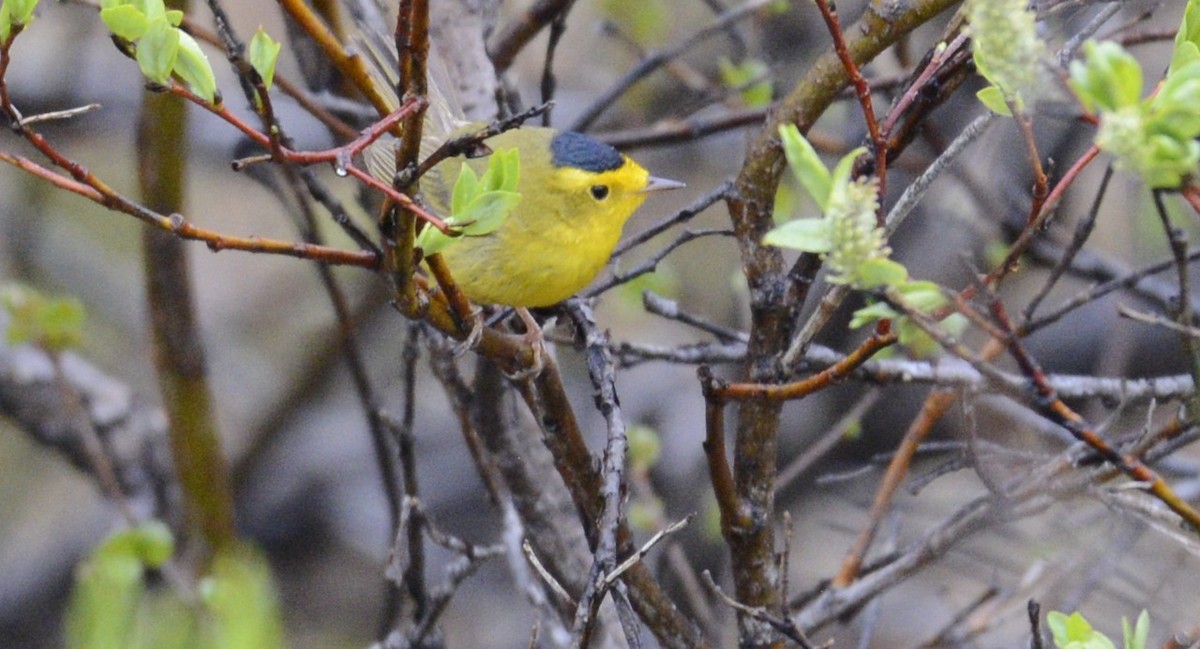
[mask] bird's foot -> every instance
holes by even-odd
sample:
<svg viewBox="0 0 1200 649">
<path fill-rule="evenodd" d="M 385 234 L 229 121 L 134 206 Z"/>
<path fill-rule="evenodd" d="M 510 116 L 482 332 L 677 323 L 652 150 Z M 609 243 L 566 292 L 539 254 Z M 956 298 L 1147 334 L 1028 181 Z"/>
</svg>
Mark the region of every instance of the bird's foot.
<svg viewBox="0 0 1200 649">
<path fill-rule="evenodd" d="M 484 320 L 482 316 L 482 310 L 476 306 L 472 306 L 472 310 L 469 317 L 470 330 L 465 338 L 453 346 L 452 352 L 455 357 L 461 356 L 468 351 L 475 349 L 482 337 L 482 333 L 484 328 Z"/>
<path fill-rule="evenodd" d="M 524 324 L 526 331 L 523 337 L 525 342 L 530 346 L 532 353 L 532 359 L 530 365 L 509 375 L 510 379 L 514 381 L 524 381 L 538 376 L 541 372 L 545 365 L 545 360 L 549 353 L 541 328 L 527 309 L 523 308 L 516 308 L 517 313 Z"/>
</svg>

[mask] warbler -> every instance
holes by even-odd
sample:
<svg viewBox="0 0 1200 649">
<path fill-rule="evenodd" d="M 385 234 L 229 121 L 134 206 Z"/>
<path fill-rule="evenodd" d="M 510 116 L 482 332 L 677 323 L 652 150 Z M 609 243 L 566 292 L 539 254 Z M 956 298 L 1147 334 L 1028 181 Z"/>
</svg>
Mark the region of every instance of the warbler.
<svg viewBox="0 0 1200 649">
<path fill-rule="evenodd" d="M 527 126 L 504 132 L 485 141 L 492 151 L 517 150 L 519 158 L 518 202 L 498 228 L 481 235 L 465 235 L 440 252 L 458 287 L 473 302 L 518 307 L 546 307 L 562 301 L 589 285 L 604 268 L 621 236 L 622 228 L 651 192 L 684 187 L 683 183 L 651 176 L 640 164 L 608 145 L 581 133 Z M 435 212 L 447 214 L 453 188 L 465 163 L 482 176 L 488 165 L 487 156 L 470 159 L 461 156 L 440 162 L 420 180 L 422 193 Z M 422 149 L 431 151 L 437 142 L 484 128 L 485 124 L 470 124 L 445 114 L 453 110 L 435 82 L 432 102 Z M 366 160 L 373 176 L 391 184 L 395 169 L 394 138 L 385 137 L 367 150 Z M 383 88 L 394 88 L 395 63 L 380 61 L 392 52 L 380 53 L 380 46 L 370 45 L 376 64 L 372 72 Z"/>
</svg>

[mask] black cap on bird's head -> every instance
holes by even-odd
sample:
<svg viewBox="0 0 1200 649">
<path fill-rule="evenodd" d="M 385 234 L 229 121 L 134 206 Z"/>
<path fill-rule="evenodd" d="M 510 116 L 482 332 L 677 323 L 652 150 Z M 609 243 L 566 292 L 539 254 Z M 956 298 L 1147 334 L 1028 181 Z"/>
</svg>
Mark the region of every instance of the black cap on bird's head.
<svg viewBox="0 0 1200 649">
<path fill-rule="evenodd" d="M 574 132 L 567 131 L 556 134 L 551 142 L 552 164 L 557 167 L 569 167 L 599 173 L 616 169 L 624 165 L 624 157 L 614 148 L 586 135 Z"/>
</svg>

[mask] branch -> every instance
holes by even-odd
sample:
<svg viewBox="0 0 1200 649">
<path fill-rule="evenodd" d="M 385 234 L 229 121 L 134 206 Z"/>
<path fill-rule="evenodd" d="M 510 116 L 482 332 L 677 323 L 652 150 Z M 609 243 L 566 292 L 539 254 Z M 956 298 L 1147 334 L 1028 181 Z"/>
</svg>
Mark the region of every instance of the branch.
<svg viewBox="0 0 1200 649">
<path fill-rule="evenodd" d="M 0 340 L 0 412 L 36 441 L 61 453 L 72 465 L 96 479 L 84 445 L 84 426 L 92 427 L 100 437 L 104 452 L 114 468 L 120 487 L 136 512 L 148 518 L 171 519 L 176 512 L 175 500 L 179 493 L 170 457 L 166 420 L 163 411 L 135 395 L 128 385 L 104 373 L 79 356 L 69 352 L 62 355 L 62 371 L 69 385 L 81 397 L 88 421 L 75 420 L 66 404 L 67 397 L 57 384 L 53 363 L 45 353 L 30 346 L 12 347 Z"/>
</svg>

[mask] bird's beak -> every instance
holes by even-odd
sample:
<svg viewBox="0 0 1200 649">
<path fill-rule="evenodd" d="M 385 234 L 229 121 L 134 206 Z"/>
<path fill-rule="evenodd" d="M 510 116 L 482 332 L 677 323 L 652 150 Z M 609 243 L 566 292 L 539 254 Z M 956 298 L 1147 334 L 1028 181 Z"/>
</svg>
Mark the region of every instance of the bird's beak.
<svg viewBox="0 0 1200 649">
<path fill-rule="evenodd" d="M 682 188 L 686 186 L 684 183 L 672 180 L 650 176 L 647 184 L 641 191 L 645 193 L 676 189 Z"/>
</svg>

